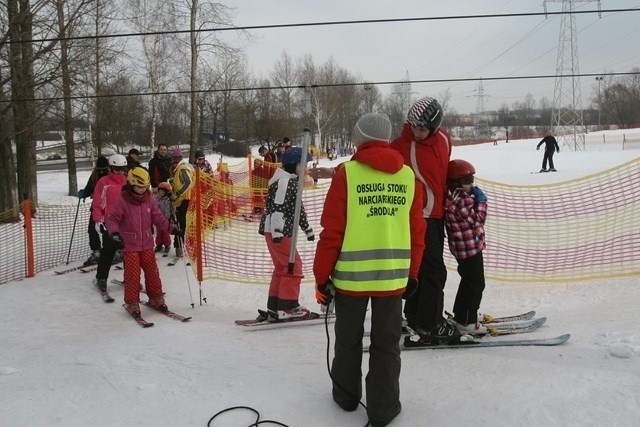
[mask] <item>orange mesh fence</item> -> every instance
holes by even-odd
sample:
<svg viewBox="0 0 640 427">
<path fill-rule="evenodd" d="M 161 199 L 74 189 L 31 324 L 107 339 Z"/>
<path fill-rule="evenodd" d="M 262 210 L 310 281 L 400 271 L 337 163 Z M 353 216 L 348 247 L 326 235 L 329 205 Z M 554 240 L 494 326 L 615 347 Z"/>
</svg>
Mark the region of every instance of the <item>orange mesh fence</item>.
<svg viewBox="0 0 640 427">
<path fill-rule="evenodd" d="M 517 186 L 476 179 L 490 199 L 486 229 L 485 272 L 488 279 L 517 283 L 530 282 L 564 282 L 640 274 L 640 158 L 606 171 L 562 183 L 538 186 Z M 271 279 L 272 263 L 263 238 L 257 231 L 267 192 L 267 175 L 262 176 L 257 164 L 250 159 L 237 165 L 226 165 L 221 161 L 212 175 L 198 172 L 187 217 L 186 243 L 188 252 L 198 279 L 224 279 L 242 282 L 267 282 Z M 32 219 L 33 253 L 29 253 L 24 217 L 14 212 L 0 213 L 0 258 L 3 264 L 0 270 L 0 284 L 27 276 L 30 255 L 35 273 L 58 266 L 63 269 L 69 252 L 69 261 L 83 260 L 90 255 L 87 231 L 90 203 L 80 203 L 73 241 L 69 250 L 77 205 L 39 205 Z M 306 182 L 303 200 L 311 225 L 317 237 L 321 231 L 319 223 L 329 183 L 318 185 Z M 306 281 L 313 281 L 312 268 L 315 244 L 300 236 L 298 243 Z M 445 260 L 449 269 L 454 271 L 457 263 L 445 249 Z"/>
<path fill-rule="evenodd" d="M 640 158 L 613 169 L 571 181 L 541 186 L 514 186 L 478 179 L 478 184 L 486 191 L 490 203 L 486 227 L 487 247 L 485 254 L 485 270 L 487 278 L 502 281 L 523 282 L 571 281 L 640 274 L 640 191 Z M 249 161 L 220 169 L 211 176 L 199 175 L 199 198 L 191 200 L 189 222 L 194 220 L 197 210 L 201 209 L 201 226 L 190 223 L 189 233 L 200 230 L 201 258 L 194 261 L 202 279 L 218 278 L 244 282 L 269 282 L 272 271 L 272 264 L 263 237 L 257 233 L 266 189 L 248 187 Z M 305 186 L 303 202 L 312 227 L 317 235 L 321 232 L 319 223 L 329 183 L 316 186 Z M 313 280 L 312 269 L 315 243 L 299 238 L 298 248 L 302 258 L 305 280 Z M 445 259 L 449 270 L 455 270 L 456 263 L 446 248 Z M 187 242 L 195 241 L 192 235 Z"/>
</svg>

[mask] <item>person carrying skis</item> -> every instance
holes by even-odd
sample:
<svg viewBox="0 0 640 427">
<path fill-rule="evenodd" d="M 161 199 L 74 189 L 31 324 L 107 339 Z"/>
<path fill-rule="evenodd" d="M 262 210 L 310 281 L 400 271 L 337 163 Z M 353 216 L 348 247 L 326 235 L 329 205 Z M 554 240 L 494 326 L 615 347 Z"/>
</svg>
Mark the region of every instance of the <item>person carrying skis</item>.
<svg viewBox="0 0 640 427">
<path fill-rule="evenodd" d="M 487 328 L 479 322 L 477 316 L 485 286 L 483 255 L 483 250 L 486 246 L 484 225 L 487 213 L 487 197 L 480 187 L 474 184 L 474 176 L 476 171 L 473 165 L 465 160 L 456 159 L 449 162 L 447 174 L 447 197 L 445 201 L 445 224 L 450 252 L 456 258 L 458 265 L 458 272 L 461 278 L 453 308 L 453 323 L 462 334 L 483 335 L 487 334 Z"/>
<path fill-rule="evenodd" d="M 536 149 L 539 150 L 541 145 L 544 143 L 545 147 L 542 164 L 541 173 L 546 172 L 557 172 L 554 166 L 553 157 L 555 152 L 559 152 L 560 150 L 559 146 L 556 139 L 550 133 L 546 133 L 548 134 L 537 144 Z M 547 169 L 547 160 L 549 163 L 549 169 Z"/>
<path fill-rule="evenodd" d="M 327 194 L 321 219 L 322 230 L 316 250 L 313 269 L 316 282 L 316 296 L 319 304 L 328 305 L 333 298 L 331 287 L 335 287 L 335 353 L 331 369 L 333 399 L 345 411 L 356 411 L 362 395 L 361 372 L 364 326 L 369 300 L 371 305 L 371 339 L 369 369 L 366 379 L 367 413 L 372 426 L 385 426 L 402 411 L 399 398 L 400 350 L 402 311 L 402 298 L 410 295 L 418 286 L 417 278 L 424 249 L 425 222 L 422 215 L 423 193 L 414 174 L 398 151 L 390 147 L 391 124 L 386 114 L 368 113 L 359 118 L 353 132 L 357 151 L 351 159 L 338 168 Z"/>
<path fill-rule="evenodd" d="M 274 267 L 268 293 L 266 314 L 261 313 L 257 320 L 262 321 L 266 320 L 275 321 L 298 317 L 305 317 L 310 315 L 310 311 L 299 304 L 300 285 L 302 277 L 302 259 L 296 250 L 293 274 L 288 273 L 288 265 L 294 227 L 299 226 L 304 232 L 308 241 L 314 241 L 315 237 L 309 222 L 303 205 L 301 204 L 298 224 L 294 224 L 294 215 L 299 182 L 299 176 L 302 172 L 299 167 L 303 154 L 308 161 L 312 161 L 310 153 L 303 153 L 301 147 L 293 147 L 282 154 L 282 168 L 278 168 L 269 181 L 269 187 L 265 211 L 261 218 L 258 233 L 264 236 Z"/>
<path fill-rule="evenodd" d="M 93 197 L 94 190 L 98 180 L 109 173 L 109 160 L 104 156 L 102 155 L 97 158 L 96 164 L 84 188 L 78 191 L 78 198 L 84 200 L 89 197 Z M 92 216 L 90 207 L 90 213 L 88 226 L 89 242 L 90 248 L 92 252 L 88 259 L 84 262 L 84 266 L 88 266 L 97 264 L 100 256 L 101 242 L 100 235 L 96 230 L 95 224 Z"/>
<path fill-rule="evenodd" d="M 124 261 L 124 307 L 134 317 L 140 317 L 140 272 L 144 270 L 145 286 L 150 306 L 160 311 L 168 310 L 164 300 L 164 294 L 154 252 L 153 225 L 158 230 L 176 233 L 176 229 L 165 217 L 159 209 L 155 200 L 150 191 L 150 175 L 143 167 L 135 167 L 128 172 L 127 183 L 121 190 L 121 196 L 115 203 L 106 218 L 106 225 L 110 238 L 118 249 L 122 249 Z"/>
<path fill-rule="evenodd" d="M 100 291 L 106 292 L 109 273 L 112 264 L 117 250 L 119 249 L 108 233 L 105 223 L 107 216 L 119 198 L 122 187 L 127 183 L 127 177 L 125 171 L 127 164 L 126 158 L 122 155 L 118 154 L 113 154 L 108 160 L 111 173 L 99 179 L 96 185 L 92 202 L 91 211 L 96 230 L 102 237 L 102 247 L 100 254 L 96 276 L 96 285 Z"/>
</svg>

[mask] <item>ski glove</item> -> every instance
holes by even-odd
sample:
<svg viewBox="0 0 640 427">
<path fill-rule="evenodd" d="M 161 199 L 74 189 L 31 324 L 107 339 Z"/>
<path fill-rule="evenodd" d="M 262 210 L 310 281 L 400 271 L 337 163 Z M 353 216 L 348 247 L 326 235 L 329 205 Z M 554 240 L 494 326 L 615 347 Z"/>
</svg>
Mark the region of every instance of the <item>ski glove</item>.
<svg viewBox="0 0 640 427">
<path fill-rule="evenodd" d="M 314 233 L 312 229 L 313 228 L 307 228 L 309 229 L 305 230 L 305 233 L 308 241 L 314 241 L 315 239 Z"/>
<path fill-rule="evenodd" d="M 325 306 L 329 306 L 332 301 L 334 296 L 335 290 L 334 286 L 330 278 L 326 283 L 322 284 L 316 284 L 316 299 L 318 303 Z"/>
<path fill-rule="evenodd" d="M 408 299 L 414 295 L 419 285 L 419 283 L 417 279 L 410 279 L 412 278 L 408 279 L 407 284 L 405 291 L 402 296 L 403 299 Z"/>
<path fill-rule="evenodd" d="M 474 186 L 472 189 L 472 193 L 475 198 L 476 202 L 485 202 L 487 201 L 487 197 L 480 187 Z"/>
<path fill-rule="evenodd" d="M 84 199 L 85 197 L 84 189 L 80 189 L 77 194 L 77 197 L 80 199 Z"/>
<path fill-rule="evenodd" d="M 95 225 L 95 229 L 98 234 L 101 234 L 106 232 L 106 228 L 103 222 L 96 222 Z"/>
<path fill-rule="evenodd" d="M 539 150 L 541 148 L 538 146 L 537 145 L 536 150 Z"/>
<path fill-rule="evenodd" d="M 115 232 L 111 237 L 111 238 L 114 243 L 115 248 L 119 250 L 124 248 L 124 243 L 120 234 L 121 233 Z"/>
</svg>

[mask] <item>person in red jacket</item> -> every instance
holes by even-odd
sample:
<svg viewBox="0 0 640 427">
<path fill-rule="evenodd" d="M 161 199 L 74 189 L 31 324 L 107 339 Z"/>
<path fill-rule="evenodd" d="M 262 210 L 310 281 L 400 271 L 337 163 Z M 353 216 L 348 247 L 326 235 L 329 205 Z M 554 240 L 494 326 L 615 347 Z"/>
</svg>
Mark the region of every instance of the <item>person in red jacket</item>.
<svg viewBox="0 0 640 427">
<path fill-rule="evenodd" d="M 390 146 L 391 124 L 386 115 L 370 112 L 359 119 L 354 129 L 354 141 L 358 149 L 351 160 L 339 167 L 327 193 L 321 220 L 322 230 L 315 254 L 314 265 L 318 302 L 325 305 L 332 300 L 331 285 L 335 288 L 335 356 L 332 363 L 333 399 L 344 411 L 355 411 L 362 395 L 361 372 L 364 325 L 368 305 L 371 304 L 371 342 L 368 373 L 366 377 L 367 413 L 372 426 L 385 426 L 402 410 L 399 398 L 399 379 L 401 364 L 399 343 L 401 338 L 402 298 L 415 291 L 424 245 L 425 222 L 422 217 L 423 192 L 411 169 L 405 165 L 402 156 Z"/>
<path fill-rule="evenodd" d="M 143 167 L 136 167 L 128 172 L 127 185 L 122 188 L 121 195 L 107 216 L 106 225 L 111 239 L 118 248 L 122 249 L 124 261 L 124 307 L 134 317 L 140 317 L 139 299 L 141 270 L 144 271 L 146 292 L 149 298 L 149 304 L 154 308 L 161 311 L 168 310 L 164 300 L 162 285 L 155 256 L 154 248 L 153 225 L 159 230 L 164 230 L 175 233 L 175 228 L 165 217 L 158 207 L 156 201 L 149 188 L 150 184 L 150 175 Z"/>
<path fill-rule="evenodd" d="M 452 146 L 450 137 L 446 131 L 440 128 L 443 116 L 442 108 L 437 100 L 429 96 L 418 100 L 410 109 L 400 135 L 390 144 L 403 155 L 405 164 L 411 167 L 417 178 L 423 185 L 425 202 L 423 212 L 427 227 L 425 235 L 425 249 L 420 269 L 418 290 L 405 304 L 404 314 L 409 327 L 419 335 L 419 343 L 428 343 L 457 340 L 461 335 L 457 328 L 444 318 L 444 288 L 447 277 L 447 272 L 443 257 L 445 236 L 444 229 L 444 207 L 446 195 L 447 172 Z"/>
</svg>

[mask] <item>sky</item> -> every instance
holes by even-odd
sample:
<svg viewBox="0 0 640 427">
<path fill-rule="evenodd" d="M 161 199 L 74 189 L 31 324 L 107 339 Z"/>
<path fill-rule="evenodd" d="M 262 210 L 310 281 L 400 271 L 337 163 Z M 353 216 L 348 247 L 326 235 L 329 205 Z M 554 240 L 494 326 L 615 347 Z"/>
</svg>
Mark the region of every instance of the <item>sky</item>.
<svg viewBox="0 0 640 427">
<path fill-rule="evenodd" d="M 246 49 L 249 65 L 257 75 L 268 76 L 277 58 L 285 51 L 296 60 L 310 53 L 317 65 L 331 58 L 353 74 L 373 82 L 398 81 L 409 76 L 409 80 L 468 79 L 532 75 L 555 75 L 561 16 L 460 19 L 252 30 L 255 39 Z M 406 0 L 392 2 L 387 0 L 329 0 L 318 2 L 287 0 L 224 0 L 225 5 L 235 8 L 234 25 L 243 26 L 361 20 L 544 12 L 543 0 L 470 0 L 444 1 Z M 633 66 L 640 66 L 640 57 L 637 46 L 640 41 L 639 12 L 585 14 L 576 16 L 580 73 L 629 72 Z M 544 96 L 553 102 L 554 78 L 527 80 L 483 82 L 485 110 L 497 110 L 504 104 L 510 106 L 531 93 L 537 102 Z M 477 81 L 412 84 L 413 97 L 417 98 L 429 95 L 437 97 L 448 89 L 451 95 L 451 105 L 460 113 L 475 113 L 479 94 Z M 596 77 L 584 77 L 581 81 L 583 107 L 588 106 L 597 94 Z M 639 0 L 605 0 L 601 2 L 601 9 L 640 8 Z M 575 10 L 597 10 L 598 1 L 576 1 Z M 550 12 L 562 11 L 562 3 L 549 1 L 546 8 Z M 388 93 L 390 86 L 379 86 L 382 93 Z"/>
<path fill-rule="evenodd" d="M 363 408 L 347 414 L 331 401 L 331 384 L 326 371 L 327 336 L 322 325 L 255 331 L 234 325 L 234 319 L 253 318 L 266 299 L 267 286 L 208 280 L 202 286 L 209 303 L 191 309 L 187 277 L 196 296 L 194 274 L 183 265 L 168 267 L 165 258 L 157 258 L 169 308 L 194 318 L 184 325 L 142 307 L 143 316 L 156 326 L 143 330 L 122 310 L 123 288 L 108 284 L 115 303 L 105 305 L 91 284 L 91 276 L 77 272 L 57 277 L 51 269 L 30 279 L 0 284 L 0 426 L 15 427 L 206 426 L 211 416 L 229 407 L 243 405 L 257 409 L 263 418 L 298 427 L 364 426 L 367 420 Z M 500 316 L 534 310 L 548 321 L 535 332 L 503 339 L 552 337 L 570 332 L 571 340 L 560 346 L 415 351 L 403 353 L 400 386 L 403 410 L 390 427 L 452 427 L 483 426 L 509 427 L 640 426 L 640 334 L 637 327 L 637 309 L 640 304 L 638 276 L 576 283 L 507 284 L 488 281 L 480 310 Z M 615 141 L 621 133 L 611 132 L 605 145 L 596 137 L 586 151 L 562 150 L 555 158 L 558 173 L 530 174 L 538 166 L 543 153 L 534 151 L 535 140 L 454 148 L 453 156 L 471 160 L 481 177 L 506 183 L 534 185 L 579 178 L 640 157 L 640 149 L 624 150 Z M 65 172 L 38 172 L 40 203 L 77 203 L 77 199 L 65 196 L 66 178 Z M 254 414 L 239 410 L 220 415 L 210 426 L 243 427 L 255 422 Z M 452 306 L 459 277 L 450 271 L 445 293 L 445 309 Z M 317 310 L 312 285 L 302 284 L 301 303 Z M 111 278 L 122 279 L 122 271 L 111 271 Z M 81 171 L 78 178 L 83 183 L 89 171 Z M 330 325 L 331 351 L 332 356 L 333 333 Z M 362 370 L 368 370 L 365 355 Z"/>
</svg>

